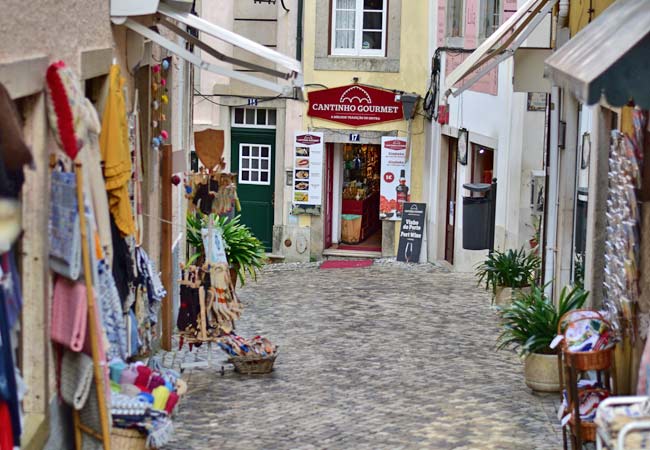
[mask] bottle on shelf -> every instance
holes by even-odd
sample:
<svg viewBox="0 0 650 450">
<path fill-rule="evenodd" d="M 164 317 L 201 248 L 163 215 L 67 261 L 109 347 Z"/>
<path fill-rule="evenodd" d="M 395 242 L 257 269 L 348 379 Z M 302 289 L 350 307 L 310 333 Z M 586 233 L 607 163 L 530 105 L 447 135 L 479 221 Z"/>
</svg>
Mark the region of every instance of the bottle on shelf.
<svg viewBox="0 0 650 450">
<path fill-rule="evenodd" d="M 401 217 L 403 210 L 404 203 L 407 201 L 409 188 L 406 184 L 405 169 L 401 169 L 399 183 L 396 187 L 396 216 Z"/>
</svg>

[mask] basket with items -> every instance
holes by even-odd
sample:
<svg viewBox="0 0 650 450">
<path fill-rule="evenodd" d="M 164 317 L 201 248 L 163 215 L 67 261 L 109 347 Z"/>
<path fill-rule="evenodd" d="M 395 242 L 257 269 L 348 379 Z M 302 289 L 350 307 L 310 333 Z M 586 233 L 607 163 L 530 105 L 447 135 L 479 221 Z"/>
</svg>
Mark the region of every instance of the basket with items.
<svg viewBox="0 0 650 450">
<path fill-rule="evenodd" d="M 233 333 L 229 333 L 222 336 L 216 344 L 229 356 L 228 362 L 232 364 L 237 372 L 245 374 L 262 374 L 269 373 L 273 370 L 273 366 L 278 354 L 278 346 L 273 344 L 266 338 L 260 336 L 256 336 L 251 339 L 246 339 Z"/>
</svg>

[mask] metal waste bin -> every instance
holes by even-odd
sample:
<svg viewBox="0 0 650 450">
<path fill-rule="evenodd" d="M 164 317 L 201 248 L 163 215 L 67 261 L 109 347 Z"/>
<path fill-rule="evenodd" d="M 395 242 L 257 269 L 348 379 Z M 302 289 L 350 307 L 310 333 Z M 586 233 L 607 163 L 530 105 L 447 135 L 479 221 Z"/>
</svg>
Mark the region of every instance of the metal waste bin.
<svg viewBox="0 0 650 450">
<path fill-rule="evenodd" d="M 462 186 L 473 194 L 481 194 L 478 196 L 463 196 L 463 249 L 472 250 L 482 250 L 486 249 L 493 250 L 494 242 L 494 222 L 495 204 L 494 199 L 496 195 L 496 179 L 494 179 L 492 184 L 480 183 L 473 183 L 465 184 Z"/>
</svg>

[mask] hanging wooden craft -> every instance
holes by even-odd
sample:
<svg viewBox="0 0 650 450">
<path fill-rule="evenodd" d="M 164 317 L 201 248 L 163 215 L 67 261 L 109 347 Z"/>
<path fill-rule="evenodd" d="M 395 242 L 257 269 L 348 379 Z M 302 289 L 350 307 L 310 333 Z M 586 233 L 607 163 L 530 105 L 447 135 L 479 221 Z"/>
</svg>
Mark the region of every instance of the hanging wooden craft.
<svg viewBox="0 0 650 450">
<path fill-rule="evenodd" d="M 194 133 L 195 149 L 197 155 L 203 165 L 210 170 L 214 170 L 217 166 L 221 164 L 224 147 L 224 130 L 207 129 L 205 130 Z"/>
</svg>

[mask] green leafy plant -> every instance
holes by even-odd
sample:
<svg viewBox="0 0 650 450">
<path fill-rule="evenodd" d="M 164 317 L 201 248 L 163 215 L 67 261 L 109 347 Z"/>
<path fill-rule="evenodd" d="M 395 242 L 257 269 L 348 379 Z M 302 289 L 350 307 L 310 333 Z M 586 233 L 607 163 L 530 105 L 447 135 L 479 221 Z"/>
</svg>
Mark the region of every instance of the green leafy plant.
<svg viewBox="0 0 650 450">
<path fill-rule="evenodd" d="M 262 268 L 266 261 L 265 246 L 254 236 L 249 228 L 240 222 L 240 216 L 231 219 L 213 214 L 214 226 L 221 231 L 224 242 L 226 256 L 231 267 L 236 270 L 242 285 L 244 285 L 246 273 L 256 280 L 257 271 Z M 188 214 L 186 219 L 187 231 L 186 239 L 188 246 L 192 247 L 195 253 L 188 259 L 188 264 L 204 259 L 205 255 L 201 233 L 201 228 L 207 228 L 209 219 L 207 215 L 199 216 Z"/>
<path fill-rule="evenodd" d="M 484 283 L 487 291 L 491 289 L 494 295 L 498 287 L 522 288 L 533 284 L 535 276 L 540 267 L 540 258 L 534 253 L 527 253 L 523 248 L 519 250 L 510 249 L 504 252 L 496 250 L 492 253 L 483 261 L 476 266 L 476 274 L 479 284 Z"/>
<path fill-rule="evenodd" d="M 542 286 L 532 286 L 530 293 L 522 293 L 509 305 L 500 309 L 500 313 L 503 329 L 497 340 L 497 349 L 512 348 L 520 351 L 521 356 L 533 353 L 550 354 L 556 354 L 558 349 L 552 349 L 548 346 L 557 334 L 559 321 L 563 315 L 572 310 L 581 308 L 590 294 L 579 287 L 570 288 L 564 287 L 561 292 L 556 306 L 545 294 Z"/>
</svg>

